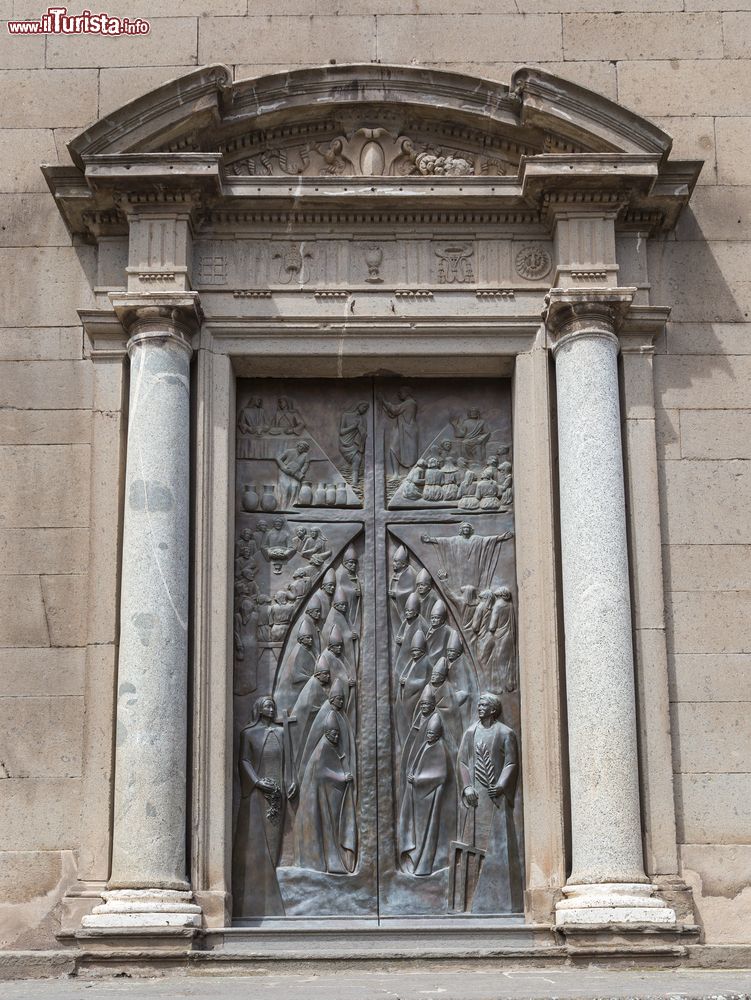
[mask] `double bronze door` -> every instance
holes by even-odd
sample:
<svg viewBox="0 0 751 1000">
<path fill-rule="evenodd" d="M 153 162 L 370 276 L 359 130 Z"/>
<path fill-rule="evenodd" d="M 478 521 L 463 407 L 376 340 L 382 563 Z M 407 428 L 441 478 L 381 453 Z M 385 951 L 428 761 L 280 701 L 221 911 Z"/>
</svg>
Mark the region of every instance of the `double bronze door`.
<svg viewBox="0 0 751 1000">
<path fill-rule="evenodd" d="M 521 912 L 523 879 L 510 386 L 505 379 L 349 379 L 345 380 L 263 379 L 238 381 L 235 501 L 234 632 L 233 909 L 238 923 L 278 917 L 504 914 Z"/>
</svg>

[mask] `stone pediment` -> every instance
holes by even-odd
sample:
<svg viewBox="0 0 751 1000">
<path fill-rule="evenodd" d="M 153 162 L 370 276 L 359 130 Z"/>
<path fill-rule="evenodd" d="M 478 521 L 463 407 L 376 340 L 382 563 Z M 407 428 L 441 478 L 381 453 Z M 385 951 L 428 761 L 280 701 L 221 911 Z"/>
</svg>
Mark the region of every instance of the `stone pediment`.
<svg viewBox="0 0 751 1000">
<path fill-rule="evenodd" d="M 206 67 L 164 85 L 99 120 L 70 143 L 71 157 L 80 168 L 91 155 L 144 152 L 222 152 L 228 168 L 256 175 L 349 175 L 353 176 L 504 173 L 503 165 L 517 164 L 521 155 L 564 152 L 668 153 L 671 138 L 648 121 L 597 94 L 536 69 L 522 68 L 514 72 L 509 86 L 454 73 L 370 64 L 307 69 L 232 83 L 230 69 L 220 65 Z"/>
<path fill-rule="evenodd" d="M 512 211 L 544 211 L 545 198 L 571 180 L 581 190 L 605 189 L 631 211 L 652 213 L 659 229 L 671 226 L 695 183 L 701 164 L 669 162 L 670 137 L 650 122 L 595 93 L 536 69 L 520 67 L 507 85 L 454 73 L 372 64 L 308 69 L 234 82 L 227 66 L 207 66 L 162 86 L 102 118 L 70 142 L 69 148 L 75 167 L 48 167 L 44 172 L 72 231 L 92 235 L 91 217 L 100 228 L 116 224 L 120 197 L 161 198 L 167 189 L 183 198 L 200 190 L 204 205 L 246 209 L 248 198 L 263 196 L 275 210 L 297 195 L 295 189 L 281 187 L 277 181 L 301 180 L 300 193 L 312 207 L 317 198 L 379 199 L 391 207 L 412 200 L 419 189 L 422 207 L 471 197 L 477 207 L 497 207 L 500 194 Z M 370 178 L 382 178 L 378 190 L 361 183 Z M 348 178 L 359 179 L 349 188 L 340 186 Z"/>
</svg>

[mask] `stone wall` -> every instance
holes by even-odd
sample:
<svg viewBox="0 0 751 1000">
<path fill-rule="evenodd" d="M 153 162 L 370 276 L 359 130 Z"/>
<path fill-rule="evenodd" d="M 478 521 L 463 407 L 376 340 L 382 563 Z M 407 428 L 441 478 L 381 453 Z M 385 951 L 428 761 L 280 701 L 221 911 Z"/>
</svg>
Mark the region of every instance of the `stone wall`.
<svg viewBox="0 0 751 1000">
<path fill-rule="evenodd" d="M 607 0 L 437 0 L 422 4 L 391 0 L 186 0 L 179 5 L 153 0 L 112 0 L 109 13 L 151 18 L 151 34 L 139 38 L 13 37 L 0 32 L 0 326 L 0 715 L 0 947 L 50 946 L 62 893 L 75 876 L 74 854 L 79 844 L 89 496 L 92 381 L 76 310 L 92 306 L 96 259 L 90 247 L 72 245 L 37 165 L 68 161 L 64 142 L 106 112 L 203 62 L 233 63 L 237 78 L 332 61 L 413 63 L 508 81 L 513 67 L 528 62 L 582 84 L 650 117 L 675 137 L 674 156 L 706 160 L 693 205 L 672 236 L 650 249 L 654 303 L 673 305 L 673 318 L 655 363 L 678 831 L 685 876 L 692 885 L 708 941 L 751 940 L 751 668 L 751 462 L 751 351 L 749 253 L 751 246 L 751 118 L 742 116 L 751 108 L 751 0 L 609 0 L 621 13 L 610 13 Z M 36 17 L 44 5 L 28 0 L 0 0 L 0 17 Z"/>
</svg>

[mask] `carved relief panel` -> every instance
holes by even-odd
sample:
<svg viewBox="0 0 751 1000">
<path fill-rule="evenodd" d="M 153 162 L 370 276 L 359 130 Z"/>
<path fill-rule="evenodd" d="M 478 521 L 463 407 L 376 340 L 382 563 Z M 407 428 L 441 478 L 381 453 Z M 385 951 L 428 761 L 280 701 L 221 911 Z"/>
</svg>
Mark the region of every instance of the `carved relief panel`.
<svg viewBox="0 0 751 1000">
<path fill-rule="evenodd" d="M 510 393 L 501 380 L 355 380 L 331 382 L 267 379 L 238 382 L 234 636 L 235 754 L 233 876 L 234 916 L 241 921 L 280 916 L 521 913 L 523 880 Z"/>
<path fill-rule="evenodd" d="M 513 295 L 513 290 L 548 289 L 553 263 L 552 244 L 547 240 L 517 239 L 492 232 L 450 238 L 435 231 L 402 235 L 358 229 L 347 237 L 331 234 L 312 236 L 302 230 L 296 237 L 285 228 L 252 238 L 237 238 L 235 222 L 231 220 L 228 238 L 201 238 L 194 246 L 193 274 L 196 287 L 206 294 L 231 291 L 240 297 L 243 292 L 282 294 L 296 291 L 314 294 L 325 289 L 361 289 L 371 291 L 418 287 L 444 292 L 506 289 Z"/>
</svg>

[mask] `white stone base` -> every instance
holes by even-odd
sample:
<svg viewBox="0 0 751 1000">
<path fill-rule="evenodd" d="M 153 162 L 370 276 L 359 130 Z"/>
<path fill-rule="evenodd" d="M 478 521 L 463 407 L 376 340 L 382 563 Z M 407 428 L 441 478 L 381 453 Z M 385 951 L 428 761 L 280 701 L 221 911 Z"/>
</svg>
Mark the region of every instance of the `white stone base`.
<svg viewBox="0 0 751 1000">
<path fill-rule="evenodd" d="M 654 896 L 656 886 L 649 883 L 604 883 L 598 884 L 567 885 L 563 890 L 565 898 L 556 904 L 556 926 L 651 923 L 673 927 L 676 923 L 676 913 L 663 900 Z"/>
<path fill-rule="evenodd" d="M 119 889 L 103 892 L 104 903 L 95 907 L 91 913 L 82 919 L 82 928 L 89 930 L 102 930 L 124 928 L 201 927 L 201 907 L 192 902 L 193 892 L 161 889 Z"/>
</svg>

